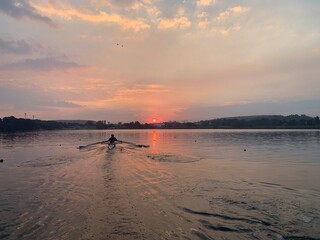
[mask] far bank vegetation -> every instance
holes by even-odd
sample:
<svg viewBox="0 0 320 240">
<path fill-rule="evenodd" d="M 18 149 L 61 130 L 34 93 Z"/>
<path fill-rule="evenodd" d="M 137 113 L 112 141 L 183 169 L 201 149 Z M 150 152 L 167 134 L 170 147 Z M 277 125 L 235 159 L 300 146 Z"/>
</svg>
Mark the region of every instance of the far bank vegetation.
<svg viewBox="0 0 320 240">
<path fill-rule="evenodd" d="M 235 117 L 223 118 L 193 122 L 184 122 L 172 121 L 154 124 L 152 123 L 141 123 L 137 121 L 133 122 L 125 123 L 120 122 L 116 123 L 105 122 L 107 121 L 68 120 L 46 121 L 35 119 L 36 120 L 11 117 L 0 118 L 0 132 L 28 131 L 47 130 L 79 129 L 320 129 L 320 122 L 319 117 L 312 117 L 304 115 L 291 115 L 287 116 L 275 115 L 266 115 L 264 116 L 255 116 Z"/>
</svg>

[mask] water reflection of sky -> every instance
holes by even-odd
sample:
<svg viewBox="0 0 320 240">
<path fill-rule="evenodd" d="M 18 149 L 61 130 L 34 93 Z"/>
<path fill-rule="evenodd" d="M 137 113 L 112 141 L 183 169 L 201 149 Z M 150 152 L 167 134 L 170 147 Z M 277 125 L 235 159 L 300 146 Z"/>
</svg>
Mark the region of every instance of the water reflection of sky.
<svg viewBox="0 0 320 240">
<path fill-rule="evenodd" d="M 10 207 L 11 211 L 3 211 L 5 218 L 0 219 L 0 225 L 6 226 L 13 223 L 14 228 L 7 227 L 5 233 L 26 234 L 31 230 L 32 236 L 46 235 L 49 231 L 70 234 L 73 228 L 85 229 L 85 219 L 90 220 L 94 214 L 87 216 L 89 207 L 102 211 L 104 216 L 111 217 L 115 209 L 121 209 L 128 199 L 130 203 L 124 213 L 129 209 L 134 212 L 129 216 L 140 216 L 137 222 L 142 222 L 151 229 L 160 229 L 161 233 L 168 228 L 175 232 L 178 226 L 185 224 L 185 230 L 197 229 L 202 233 L 216 237 L 216 232 L 211 230 L 221 226 L 231 229 L 238 229 L 240 219 L 252 217 L 254 223 L 243 220 L 241 224 L 251 231 L 268 231 L 286 236 L 284 229 L 291 227 L 305 235 L 317 236 L 318 231 L 314 226 L 318 224 L 319 202 L 320 139 L 319 131 L 209 130 L 90 130 L 62 131 L 4 134 L 0 134 L 0 157 L 5 160 L 0 165 L 0 190 L 0 205 Z M 131 144 L 119 144 L 114 151 L 107 151 L 106 145 L 99 145 L 89 151 L 80 151 L 77 146 L 105 140 L 115 133 L 117 139 L 138 144 L 150 145 L 150 148 L 140 148 Z M 255 219 L 261 219 L 270 222 L 273 226 L 262 225 Z M 39 230 L 31 228 L 41 220 L 44 224 Z M 243 233 L 235 233 L 230 239 L 237 239 L 243 237 Z M 105 220 L 101 222 L 103 230 L 110 223 Z M 165 228 L 161 229 L 161 222 L 165 223 Z M 50 214 L 52 219 L 42 217 Z M 116 221 L 114 229 L 119 229 Z M 64 221 L 58 223 L 61 216 Z M 158 234 L 153 239 L 160 239 Z M 131 226 L 131 220 L 126 222 Z"/>
<path fill-rule="evenodd" d="M 131 142 L 150 145 L 149 151 L 153 154 L 164 153 L 169 153 L 187 155 L 193 155 L 214 160 L 221 159 L 251 161 L 276 161 L 300 163 L 319 163 L 320 149 L 320 131 L 316 130 L 156 130 L 106 130 L 108 131 L 97 130 L 56 131 L 4 134 L 0 134 L 0 147 L 2 158 L 8 158 L 12 161 L 19 162 L 24 158 L 31 160 L 40 156 L 54 154 L 69 154 L 74 155 L 78 154 L 76 147 L 80 145 L 85 145 L 94 142 L 106 140 L 111 134 L 115 134 L 118 139 Z"/>
</svg>

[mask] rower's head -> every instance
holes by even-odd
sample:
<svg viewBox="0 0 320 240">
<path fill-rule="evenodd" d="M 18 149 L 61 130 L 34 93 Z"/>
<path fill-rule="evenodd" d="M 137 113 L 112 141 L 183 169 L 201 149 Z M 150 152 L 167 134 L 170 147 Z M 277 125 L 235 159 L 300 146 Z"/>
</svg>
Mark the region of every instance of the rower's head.
<svg viewBox="0 0 320 240">
<path fill-rule="evenodd" d="M 111 137 L 114 137 L 114 134 L 111 134 Z"/>
</svg>

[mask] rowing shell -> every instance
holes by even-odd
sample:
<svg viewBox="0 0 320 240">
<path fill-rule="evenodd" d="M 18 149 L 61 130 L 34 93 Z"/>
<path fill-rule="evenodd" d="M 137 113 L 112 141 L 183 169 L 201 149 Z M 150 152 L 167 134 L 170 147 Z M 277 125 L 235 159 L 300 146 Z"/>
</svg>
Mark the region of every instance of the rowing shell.
<svg viewBox="0 0 320 240">
<path fill-rule="evenodd" d="M 115 148 L 116 146 L 116 144 L 114 143 L 109 143 L 108 145 L 108 149 L 111 150 Z"/>
</svg>

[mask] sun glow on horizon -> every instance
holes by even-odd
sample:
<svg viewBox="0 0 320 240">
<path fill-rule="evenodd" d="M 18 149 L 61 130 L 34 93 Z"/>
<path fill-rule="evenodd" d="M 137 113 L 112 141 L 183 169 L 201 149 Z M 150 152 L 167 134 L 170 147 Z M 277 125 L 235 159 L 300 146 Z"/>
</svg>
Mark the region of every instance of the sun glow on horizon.
<svg viewBox="0 0 320 240">
<path fill-rule="evenodd" d="M 165 118 L 161 117 L 157 115 L 158 116 L 152 115 L 154 116 L 151 116 L 146 119 L 146 123 L 153 124 L 160 124 L 164 122 L 165 120 Z"/>
</svg>

